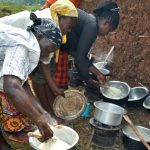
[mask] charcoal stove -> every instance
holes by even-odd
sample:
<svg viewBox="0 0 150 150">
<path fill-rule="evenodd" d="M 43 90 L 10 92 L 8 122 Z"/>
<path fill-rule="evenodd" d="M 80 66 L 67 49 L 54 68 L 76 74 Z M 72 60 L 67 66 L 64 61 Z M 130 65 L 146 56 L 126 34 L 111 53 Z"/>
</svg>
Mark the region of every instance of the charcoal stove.
<svg viewBox="0 0 150 150">
<path fill-rule="evenodd" d="M 91 118 L 89 122 L 94 131 L 92 139 L 92 144 L 96 145 L 97 147 L 104 148 L 110 148 L 114 146 L 117 135 L 119 132 L 119 131 L 122 127 L 122 125 L 116 126 L 111 126 L 103 124 L 99 122 L 93 118 Z"/>
</svg>

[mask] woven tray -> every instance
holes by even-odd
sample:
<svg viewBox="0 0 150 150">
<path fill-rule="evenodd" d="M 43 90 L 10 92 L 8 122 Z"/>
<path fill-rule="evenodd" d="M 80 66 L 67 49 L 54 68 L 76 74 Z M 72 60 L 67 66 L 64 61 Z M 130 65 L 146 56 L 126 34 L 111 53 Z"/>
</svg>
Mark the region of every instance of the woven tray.
<svg viewBox="0 0 150 150">
<path fill-rule="evenodd" d="M 71 120 L 76 118 L 79 117 L 82 112 L 83 112 L 86 105 L 87 101 L 86 97 L 81 92 L 77 90 L 69 90 L 65 91 L 65 98 L 61 96 L 56 97 L 55 101 L 54 102 L 54 106 L 53 104 L 54 111 L 56 115 L 57 116 L 63 119 L 67 120 Z"/>
</svg>

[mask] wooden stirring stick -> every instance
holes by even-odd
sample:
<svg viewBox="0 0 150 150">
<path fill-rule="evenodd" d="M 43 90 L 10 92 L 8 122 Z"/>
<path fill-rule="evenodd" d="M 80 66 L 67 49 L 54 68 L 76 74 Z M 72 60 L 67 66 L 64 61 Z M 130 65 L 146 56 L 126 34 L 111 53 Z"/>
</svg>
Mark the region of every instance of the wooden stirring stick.
<svg viewBox="0 0 150 150">
<path fill-rule="evenodd" d="M 94 129 L 92 129 L 92 133 L 89 138 L 87 145 L 85 147 L 86 150 L 89 150 L 91 145 L 92 140 L 94 133 Z"/>
<path fill-rule="evenodd" d="M 124 118 L 128 123 L 131 127 L 134 132 L 144 145 L 148 150 L 150 150 L 150 146 L 144 139 L 139 132 L 137 128 L 136 128 L 131 120 L 128 115 L 125 115 L 123 116 Z"/>
</svg>

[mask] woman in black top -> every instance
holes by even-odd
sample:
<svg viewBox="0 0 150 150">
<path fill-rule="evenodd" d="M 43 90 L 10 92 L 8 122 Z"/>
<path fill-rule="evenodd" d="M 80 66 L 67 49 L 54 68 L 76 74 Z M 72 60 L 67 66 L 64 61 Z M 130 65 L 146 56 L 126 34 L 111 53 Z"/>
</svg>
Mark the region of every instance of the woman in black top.
<svg viewBox="0 0 150 150">
<path fill-rule="evenodd" d="M 78 9 L 78 20 L 76 25 L 72 30 L 71 32 L 67 34 L 67 42 L 64 46 L 63 44 L 60 49 L 63 50 L 71 51 L 75 51 L 75 60 L 78 71 L 85 81 L 89 83 L 94 85 L 98 85 L 99 83 L 95 81 L 90 78 L 89 72 L 92 72 L 97 78 L 100 83 L 105 82 L 105 78 L 100 72 L 100 71 L 95 68 L 92 63 L 88 58 L 87 55 L 92 45 L 95 41 L 97 37 L 98 36 L 102 36 L 106 35 L 110 32 L 114 31 L 117 27 L 119 23 L 119 9 L 118 5 L 114 2 L 107 1 L 98 5 L 94 10 L 94 16 L 93 14 L 89 14 L 85 12 L 82 10 Z"/>
<path fill-rule="evenodd" d="M 119 22 L 119 9 L 116 3 L 112 2 L 106 2 L 97 6 L 95 10 L 94 11 L 94 15 L 90 14 L 87 13 L 79 9 L 78 10 L 78 20 L 76 24 L 73 28 L 70 33 L 67 34 L 67 43 L 61 46 L 60 49 L 66 55 L 66 51 L 71 52 L 75 51 L 76 52 L 75 57 L 76 64 L 78 71 L 85 81 L 93 86 L 99 86 L 99 82 L 104 83 L 105 81 L 105 76 L 102 75 L 100 71 L 95 68 L 92 64 L 92 62 L 88 59 L 87 55 L 92 45 L 98 36 L 103 36 L 114 30 L 118 26 Z M 66 83 L 68 87 L 68 85 L 66 81 L 68 70 L 66 69 L 68 66 L 68 62 L 67 64 L 65 58 L 67 59 L 68 57 L 64 57 L 64 55 L 59 56 L 59 58 L 56 71 L 54 75 L 55 79 L 55 83 L 58 90 L 54 93 L 49 85 L 52 85 L 49 81 L 51 77 L 49 72 L 53 69 L 51 68 L 42 68 L 42 65 L 41 67 L 45 78 L 46 83 L 44 83 L 45 89 L 44 87 L 45 94 L 47 98 L 43 99 L 44 94 L 40 92 L 42 87 L 41 85 L 37 85 L 33 84 L 35 92 L 38 93 L 38 96 L 41 101 L 42 104 L 46 104 L 45 107 L 46 110 L 50 110 L 49 111 L 52 116 L 53 110 L 53 104 L 54 100 L 57 95 L 62 95 L 59 89 L 64 89 L 65 85 Z M 89 72 L 91 72 L 97 77 L 97 81 L 90 78 Z M 62 120 L 58 120 L 58 119 L 54 114 L 54 118 L 55 118 L 62 124 Z M 46 85 L 48 81 L 50 84 Z M 60 66 L 59 64 L 59 60 L 62 60 L 60 61 Z M 49 102 L 50 106 L 48 105 L 47 105 Z"/>
</svg>

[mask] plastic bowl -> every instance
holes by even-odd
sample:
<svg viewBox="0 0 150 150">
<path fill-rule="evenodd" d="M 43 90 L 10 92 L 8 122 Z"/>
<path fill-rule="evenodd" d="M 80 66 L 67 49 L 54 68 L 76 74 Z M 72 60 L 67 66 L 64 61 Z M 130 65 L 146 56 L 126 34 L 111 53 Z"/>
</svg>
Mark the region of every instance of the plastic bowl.
<svg viewBox="0 0 150 150">
<path fill-rule="evenodd" d="M 53 130 L 54 134 L 54 136 L 58 137 L 58 138 L 69 145 L 66 149 L 62 149 L 65 150 L 69 149 L 76 145 L 79 139 L 79 136 L 77 132 L 71 128 L 66 126 L 61 126 L 63 127 L 59 128 L 54 127 L 53 129 L 51 128 Z M 29 137 L 29 142 L 33 149 L 34 148 L 36 150 L 41 150 L 38 148 L 41 143 L 37 138 L 33 137 Z M 39 132 L 37 129 L 35 132 Z M 52 150 L 51 148 L 50 150 Z"/>
</svg>

